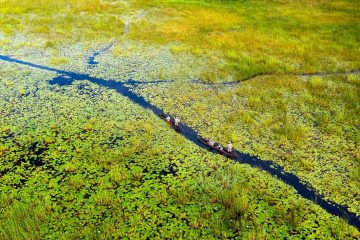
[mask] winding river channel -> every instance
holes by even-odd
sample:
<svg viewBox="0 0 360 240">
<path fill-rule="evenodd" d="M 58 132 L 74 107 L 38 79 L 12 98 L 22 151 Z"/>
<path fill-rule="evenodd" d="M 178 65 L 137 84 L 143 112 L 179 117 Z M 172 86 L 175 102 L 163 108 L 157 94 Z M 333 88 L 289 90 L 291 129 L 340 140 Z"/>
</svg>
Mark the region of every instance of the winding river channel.
<svg viewBox="0 0 360 240">
<path fill-rule="evenodd" d="M 245 163 L 264 170 L 296 189 L 299 195 L 307 199 L 320 206 L 328 212 L 343 219 L 360 230 L 360 218 L 354 213 L 349 211 L 347 206 L 340 205 L 334 202 L 326 200 L 324 196 L 317 193 L 315 189 L 304 183 L 294 174 L 287 172 L 279 165 L 267 160 L 262 160 L 258 158 L 242 152 L 236 150 L 236 152 L 239 157 L 231 159 L 240 163 Z M 61 86 L 69 85 L 76 81 L 86 80 L 95 84 L 111 89 L 115 90 L 120 94 L 129 98 L 134 103 L 139 105 L 145 109 L 150 109 L 155 115 L 164 114 L 163 110 L 147 101 L 143 97 L 132 92 L 129 86 L 143 83 L 131 80 L 124 82 L 119 82 L 92 77 L 86 74 L 78 73 L 62 70 L 40 65 L 25 61 L 2 55 L 0 55 L 0 60 L 7 62 L 14 63 L 34 68 L 40 69 L 57 73 L 58 76 L 48 82 L 51 84 L 57 84 Z M 202 148 L 211 151 L 208 147 L 200 143 L 198 140 L 197 132 L 192 128 L 182 123 L 183 132 L 179 133 L 187 139 Z M 146 83 L 154 83 L 167 82 L 169 81 L 155 81 Z"/>
</svg>

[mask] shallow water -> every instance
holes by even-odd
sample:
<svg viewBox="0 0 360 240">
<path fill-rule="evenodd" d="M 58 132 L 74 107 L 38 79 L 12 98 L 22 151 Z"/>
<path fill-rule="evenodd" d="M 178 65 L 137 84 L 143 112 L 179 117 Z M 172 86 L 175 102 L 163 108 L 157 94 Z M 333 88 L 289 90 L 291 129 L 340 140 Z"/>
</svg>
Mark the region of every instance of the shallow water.
<svg viewBox="0 0 360 240">
<path fill-rule="evenodd" d="M 320 206 L 328 212 L 345 220 L 350 224 L 360 229 L 360 217 L 357 217 L 355 213 L 349 211 L 347 207 L 330 201 L 325 200 L 324 196 L 317 193 L 315 189 L 311 188 L 308 184 L 301 182 L 299 178 L 294 174 L 285 172 L 282 167 L 269 161 L 260 159 L 251 155 L 236 151 L 239 157 L 231 159 L 240 163 L 245 163 L 264 170 L 280 179 L 297 190 L 298 194 Z M 158 116 L 160 114 L 164 114 L 163 110 L 153 105 L 142 97 L 134 93 L 127 85 L 143 84 L 144 83 L 131 80 L 124 82 L 119 82 L 92 77 L 86 74 L 81 74 L 39 65 L 6 56 L 0 55 L 0 60 L 19 64 L 58 73 L 60 75 L 49 82 L 51 84 L 57 84 L 61 86 L 73 84 L 73 81 L 86 80 L 104 87 L 114 90 L 127 97 L 133 102 L 151 111 Z M 198 141 L 198 136 L 196 130 L 182 123 L 183 132 L 179 133 L 198 146 L 211 152 L 212 150 Z M 145 83 L 154 83 L 167 82 L 169 81 L 154 81 Z"/>
</svg>

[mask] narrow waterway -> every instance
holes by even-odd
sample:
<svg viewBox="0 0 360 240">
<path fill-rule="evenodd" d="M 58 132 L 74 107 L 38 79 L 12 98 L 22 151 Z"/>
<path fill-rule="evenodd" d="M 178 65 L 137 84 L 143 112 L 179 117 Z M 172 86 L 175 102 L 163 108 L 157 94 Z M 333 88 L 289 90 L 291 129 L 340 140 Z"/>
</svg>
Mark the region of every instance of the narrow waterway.
<svg viewBox="0 0 360 240">
<path fill-rule="evenodd" d="M 233 158 L 234 161 L 241 163 L 245 163 L 264 170 L 296 189 L 299 195 L 307 199 L 320 206 L 328 212 L 343 219 L 360 230 L 360 217 L 357 217 L 355 213 L 349 211 L 348 207 L 337 204 L 337 203 L 325 200 L 324 196 L 317 193 L 316 190 L 304 183 L 294 174 L 286 172 L 282 167 L 269 161 L 260 159 L 251 155 L 236 151 L 239 157 L 237 158 Z M 146 109 L 148 109 L 158 116 L 160 114 L 164 114 L 163 110 L 153 105 L 142 97 L 132 92 L 130 88 L 125 85 L 129 84 L 132 85 L 141 83 L 131 80 L 124 82 L 119 82 L 92 77 L 86 74 L 83 74 L 61 70 L 32 63 L 20 60 L 6 56 L 0 55 L 0 60 L 54 72 L 60 75 L 58 78 L 56 78 L 49 82 L 50 84 L 69 85 L 76 81 L 86 80 L 98 85 L 115 90 L 119 93 L 129 98 L 133 102 Z M 182 124 L 183 132 L 179 133 L 187 139 L 202 148 L 211 151 L 208 147 L 202 144 L 198 141 L 197 132 L 192 128 L 186 125 Z"/>
<path fill-rule="evenodd" d="M 87 62 L 89 66 L 93 66 L 98 64 L 100 62 L 95 61 L 95 58 L 99 56 L 100 54 L 105 53 L 111 49 L 114 45 L 116 43 L 115 39 L 114 41 L 110 43 L 110 44 L 99 50 L 94 51 L 90 57 L 89 58 Z M 140 21 L 151 9 L 147 9 L 149 10 L 142 10 L 135 18 L 135 20 L 133 19 L 128 21 L 124 21 L 124 30 L 122 35 L 120 36 L 119 37 L 127 35 L 129 32 L 130 25 L 131 25 L 133 21 Z"/>
<path fill-rule="evenodd" d="M 87 63 L 90 65 L 95 65 L 99 63 L 95 61 L 95 58 L 101 54 L 107 52 L 115 43 L 115 41 L 112 42 L 112 43 L 108 45 L 101 49 L 94 52 L 93 53 L 89 58 Z"/>
<path fill-rule="evenodd" d="M 234 85 L 244 83 L 242 82 L 253 80 L 259 77 L 263 76 L 267 77 L 272 76 L 291 76 L 304 77 L 306 78 L 311 77 L 332 76 L 337 76 L 355 74 L 360 74 L 360 70 L 349 70 L 351 71 L 337 72 L 324 72 L 304 73 L 290 73 L 286 74 L 274 73 L 263 73 L 255 74 L 251 76 L 235 81 L 228 82 L 212 83 L 208 83 L 201 80 L 192 80 L 193 84 L 194 83 L 205 85 L 210 85 L 214 86 L 221 85 Z"/>
</svg>

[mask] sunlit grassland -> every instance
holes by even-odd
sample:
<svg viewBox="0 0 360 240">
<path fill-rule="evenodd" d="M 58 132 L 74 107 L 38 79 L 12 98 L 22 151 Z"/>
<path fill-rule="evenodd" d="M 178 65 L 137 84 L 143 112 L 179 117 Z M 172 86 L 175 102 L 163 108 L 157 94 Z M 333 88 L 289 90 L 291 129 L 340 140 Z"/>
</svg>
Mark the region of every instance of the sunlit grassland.
<svg viewBox="0 0 360 240">
<path fill-rule="evenodd" d="M 291 72 L 340 71 L 359 68 L 359 15 L 356 1 L 243 1 L 129 1 L 130 6 L 121 1 L 76 0 L 0 1 L 0 48 L 13 51 L 9 44 L 16 38 L 21 38 L 16 48 L 27 49 L 36 46 L 52 53 L 35 59 L 31 56 L 21 58 L 44 65 L 59 66 L 66 65 L 66 70 L 79 69 L 87 64 L 68 57 L 64 52 L 82 52 L 75 44 L 110 42 L 122 35 L 124 26 L 120 16 L 131 9 L 151 9 L 143 22 L 131 24 L 128 45 L 115 44 L 113 49 L 97 58 L 105 64 L 88 71 L 105 79 L 128 80 L 128 73 L 134 70 L 141 72 L 137 77 L 145 81 L 151 78 L 176 79 L 181 69 L 181 81 L 160 85 L 137 86 L 135 90 L 156 105 L 177 116 L 205 136 L 224 143 L 231 140 L 237 149 L 276 162 L 316 188 L 317 192 L 359 214 L 360 202 L 355 196 L 360 192 L 359 109 L 359 75 L 301 78 L 280 75 Z M 149 111 L 142 109 L 117 93 L 84 81 L 76 81 L 70 86 L 49 86 L 47 81 L 56 76 L 46 71 L 24 69 L 16 65 L 0 62 L 0 239 L 84 239 L 161 238 L 210 239 L 219 238 L 264 239 L 304 238 L 343 239 L 359 238 L 359 232 L 344 221 L 327 213 L 318 206 L 298 196 L 295 190 L 264 172 L 246 165 L 236 163 L 201 149 L 178 135 Z M 233 86 L 203 85 L 182 81 L 198 73 L 202 61 L 211 63 L 200 77 L 207 81 L 222 81 L 231 76 L 238 80 L 260 73 L 279 73 Z M 160 53 L 170 45 L 170 53 L 186 60 L 176 62 L 166 54 Z M 189 53 L 198 58 L 193 61 L 184 53 Z M 165 67 L 160 60 L 173 61 Z M 135 63 L 123 67 L 130 60 Z M 152 45 L 147 50 L 142 44 Z"/>
<path fill-rule="evenodd" d="M 120 14 L 125 10 L 125 5 L 118 1 L 79 0 L 81 1 L 72 0 L 68 1 L 62 0 L 40 0 L 36 1 L 24 0 L 0 0 L 0 32 L 10 39 L 17 34 L 23 34 L 31 39 L 33 45 L 48 48 L 53 48 L 60 45 L 73 44 L 79 41 L 87 42 L 92 41 L 96 41 L 101 42 L 106 41 L 110 38 L 118 38 L 123 32 L 123 23 L 120 18 Z"/>
<path fill-rule="evenodd" d="M 209 70 L 205 71 L 202 78 L 209 81 L 223 80 L 227 75 L 232 75 L 236 81 L 261 73 L 297 73 L 301 72 L 342 71 L 353 69 L 359 69 L 359 58 L 360 54 L 359 39 L 360 25 L 359 4 L 355 1 L 212 1 L 182 1 L 136 1 L 139 7 L 154 6 L 157 10 L 152 11 L 152 16 L 132 27 L 131 35 L 132 39 L 138 39 L 157 44 L 174 43 L 173 53 L 187 51 L 199 56 L 207 56 L 211 61 Z M 219 54 L 227 60 L 227 64 L 220 64 L 214 52 Z"/>
<path fill-rule="evenodd" d="M 207 68 L 206 62 L 201 58 L 196 57 L 190 54 L 184 52 L 174 55 L 170 51 L 171 45 L 153 46 L 136 41 L 126 40 L 124 42 L 118 41 L 113 46 L 108 52 L 104 53 L 97 57 L 99 63 L 96 68 L 92 69 L 92 75 L 106 79 L 112 79 L 118 81 L 126 81 L 130 79 L 140 81 L 172 80 L 187 81 L 199 77 L 203 71 Z"/>
<path fill-rule="evenodd" d="M 230 238 L 257 239 L 293 237 L 302 238 L 310 237 L 344 239 L 358 238 L 359 234 L 357 230 L 308 201 L 298 196 L 292 188 L 258 169 L 236 163 L 198 148 L 171 130 L 168 125 L 146 110 L 142 109 L 117 93 L 86 82 L 76 82 L 70 86 L 48 86 L 46 80 L 53 78 L 54 74 L 38 70 L 29 71 L 12 64 L 4 64 L 0 72 L 0 106 L 0 162 L 0 235 L 1 239 L 76 238 L 106 239 L 113 238 L 145 239 L 150 238 Z M 172 175 L 168 169 L 171 164 L 177 175 Z"/>
<path fill-rule="evenodd" d="M 339 203 L 350 206 L 350 210 L 360 214 L 360 204 L 359 199 L 353 197 L 359 192 L 359 179 L 360 162 L 358 145 L 359 141 L 359 120 L 360 108 L 359 75 L 349 75 L 336 77 L 313 77 L 305 79 L 294 77 L 285 77 L 281 76 L 265 77 L 243 83 L 237 86 L 220 86 L 195 84 L 171 83 L 164 85 L 145 86 L 134 90 L 155 104 L 162 107 L 165 111 L 182 118 L 186 123 L 195 128 L 204 136 L 220 141 L 224 144 L 231 139 L 237 149 L 278 163 L 308 182 L 328 198 Z"/>
</svg>

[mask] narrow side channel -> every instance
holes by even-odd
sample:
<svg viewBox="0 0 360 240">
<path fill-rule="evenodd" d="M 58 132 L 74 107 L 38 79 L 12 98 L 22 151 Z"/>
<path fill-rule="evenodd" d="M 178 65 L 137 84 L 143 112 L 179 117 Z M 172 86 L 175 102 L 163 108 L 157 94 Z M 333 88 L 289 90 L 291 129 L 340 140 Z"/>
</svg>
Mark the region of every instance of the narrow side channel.
<svg viewBox="0 0 360 240">
<path fill-rule="evenodd" d="M 237 158 L 233 158 L 234 161 L 248 164 L 266 171 L 296 189 L 299 195 L 309 200 L 318 205 L 328 212 L 343 219 L 355 227 L 360 230 L 360 218 L 354 213 L 349 211 L 347 206 L 343 206 L 334 202 L 325 200 L 324 196 L 315 192 L 317 191 L 304 183 L 294 174 L 283 171 L 284 169 L 280 166 L 269 161 L 260 159 L 251 155 L 236 151 L 239 157 Z M 131 91 L 130 88 L 125 86 L 125 84 L 135 84 L 135 81 L 123 82 L 118 82 L 111 80 L 103 80 L 105 79 L 91 77 L 85 74 L 80 74 L 52 68 L 35 64 L 20 60 L 1 55 L 0 56 L 0 60 L 24 65 L 32 67 L 55 72 L 59 74 L 67 76 L 72 79 L 59 78 L 56 82 L 51 82 L 54 84 L 65 85 L 69 85 L 76 80 L 86 80 L 104 87 L 115 90 L 119 93 L 129 98 L 133 102 L 141 106 L 146 109 L 148 109 L 158 116 L 160 114 L 164 114 L 163 110 L 153 105 L 142 97 Z M 182 124 L 183 132 L 179 133 L 198 146 L 209 151 L 209 148 L 198 141 L 197 132 L 192 128 L 186 125 Z"/>
</svg>

